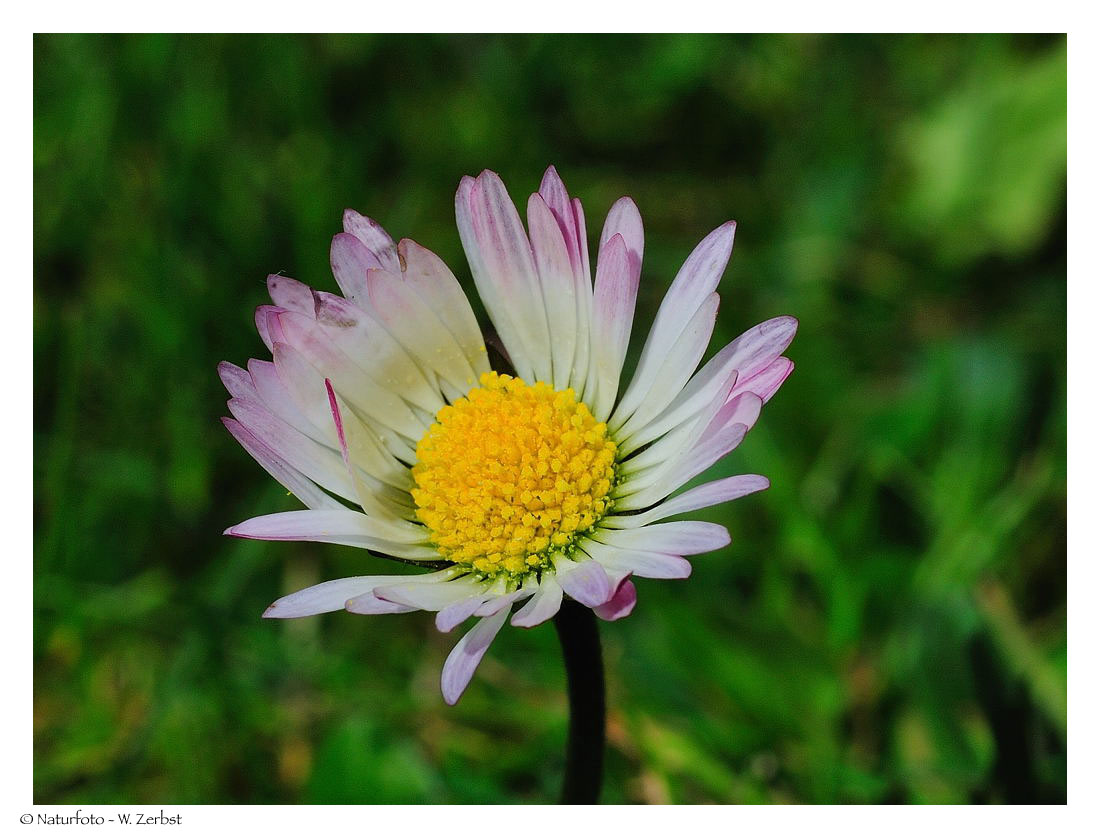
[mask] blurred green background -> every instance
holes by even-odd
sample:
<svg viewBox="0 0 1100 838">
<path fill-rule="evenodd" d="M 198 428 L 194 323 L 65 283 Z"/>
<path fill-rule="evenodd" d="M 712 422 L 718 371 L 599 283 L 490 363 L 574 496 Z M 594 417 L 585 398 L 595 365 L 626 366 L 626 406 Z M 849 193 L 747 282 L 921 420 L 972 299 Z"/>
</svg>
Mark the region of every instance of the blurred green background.
<svg viewBox="0 0 1100 838">
<path fill-rule="evenodd" d="M 800 317 L 794 372 L 746 443 L 709 477 L 746 471 L 770 475 L 773 489 L 711 512 L 734 536 L 729 549 L 699 558 L 689 581 L 641 581 L 639 607 L 628 620 L 602 626 L 609 683 L 607 802 L 1064 802 L 1066 709 L 1066 282 L 1066 46 L 1064 37 L 811 37 L 122 37 L 36 36 L 34 54 L 35 803 L 545 802 L 557 797 L 567 722 L 562 667 L 553 628 L 503 631 L 459 706 L 447 709 L 437 690 L 439 667 L 457 635 L 441 636 L 424 613 L 366 619 L 341 613 L 278 625 L 259 616 L 276 596 L 326 578 L 383 571 L 388 563 L 349 548 L 227 540 L 221 530 L 243 518 L 296 505 L 225 432 L 217 362 L 265 355 L 251 319 L 273 271 L 334 291 L 327 249 L 348 205 L 437 251 L 471 288 L 453 219 L 453 194 L 461 175 L 494 168 L 522 202 L 551 162 L 585 204 L 593 237 L 616 197 L 633 195 L 646 222 L 646 254 L 632 357 L 675 270 L 699 239 L 729 217 L 740 222 L 712 351 L 754 323 L 781 313 Z"/>
</svg>

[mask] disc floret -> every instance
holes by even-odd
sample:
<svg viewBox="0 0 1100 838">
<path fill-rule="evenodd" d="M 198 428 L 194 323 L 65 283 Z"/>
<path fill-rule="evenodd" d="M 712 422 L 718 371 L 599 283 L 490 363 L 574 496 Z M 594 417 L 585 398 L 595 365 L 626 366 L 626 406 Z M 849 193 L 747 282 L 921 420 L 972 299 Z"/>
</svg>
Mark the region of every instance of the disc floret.
<svg viewBox="0 0 1100 838">
<path fill-rule="evenodd" d="M 442 408 L 417 447 L 417 463 L 412 469 L 417 518 L 431 530 L 433 542 L 443 557 L 485 578 L 519 577 L 551 567 L 553 555 L 571 553 L 579 537 L 592 530 L 611 507 L 609 495 L 614 482 L 617 449 L 603 422 L 598 422 L 572 389 L 556 391 L 541 380 L 531 385 L 518 378 L 490 371 L 481 376 L 480 385 L 455 402 Z"/>
</svg>

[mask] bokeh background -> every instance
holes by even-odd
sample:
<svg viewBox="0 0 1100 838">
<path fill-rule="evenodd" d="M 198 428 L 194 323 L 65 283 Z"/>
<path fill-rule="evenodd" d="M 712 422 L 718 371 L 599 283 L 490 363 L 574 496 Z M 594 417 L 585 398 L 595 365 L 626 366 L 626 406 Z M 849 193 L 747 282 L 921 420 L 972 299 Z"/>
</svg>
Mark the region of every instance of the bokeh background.
<svg viewBox="0 0 1100 838">
<path fill-rule="evenodd" d="M 1063 36 L 810 37 L 128 37 L 36 36 L 34 54 L 35 803 L 545 802 L 557 797 L 567 720 L 562 667 L 553 628 L 503 631 L 458 707 L 444 706 L 437 675 L 454 636 L 440 636 L 423 613 L 370 619 L 339 613 L 285 625 L 259 619 L 276 596 L 326 578 L 385 570 L 386 562 L 349 548 L 227 540 L 221 530 L 243 518 L 296 505 L 225 433 L 217 362 L 264 355 L 251 318 L 276 270 L 333 291 L 327 248 L 348 205 L 439 252 L 470 288 L 452 214 L 459 177 L 493 167 L 522 201 L 554 162 L 597 229 L 619 195 L 634 196 L 646 222 L 646 257 L 632 357 L 675 270 L 700 238 L 729 217 L 740 222 L 712 351 L 758 321 L 783 313 L 800 317 L 794 373 L 743 446 L 709 475 L 764 472 L 774 488 L 712 512 L 734 535 L 730 548 L 698 559 L 690 581 L 639 583 L 640 603 L 631 619 L 602 626 L 610 690 L 606 802 L 1063 802 L 1066 746 L 1066 214 L 1066 44 Z"/>
</svg>

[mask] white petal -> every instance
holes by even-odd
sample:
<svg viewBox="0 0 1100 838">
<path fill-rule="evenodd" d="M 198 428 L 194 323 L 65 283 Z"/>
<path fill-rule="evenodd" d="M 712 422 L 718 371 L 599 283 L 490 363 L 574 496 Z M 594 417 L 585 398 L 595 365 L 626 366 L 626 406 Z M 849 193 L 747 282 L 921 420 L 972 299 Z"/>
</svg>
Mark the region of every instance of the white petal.
<svg viewBox="0 0 1100 838">
<path fill-rule="evenodd" d="M 629 481 L 646 469 L 653 469 L 649 475 L 662 474 L 669 469 L 698 443 L 716 415 L 725 407 L 729 392 L 733 386 L 738 372 L 733 371 L 723 387 L 713 390 L 710 402 L 683 422 L 680 426 L 671 430 L 644 450 L 623 460 L 620 472 Z"/>
<path fill-rule="evenodd" d="M 275 601 L 262 615 L 266 618 L 295 618 L 343 610 L 348 601 L 367 594 L 380 584 L 387 584 L 406 577 L 396 576 L 359 576 L 332 580 L 321 583 L 285 596 Z"/>
<path fill-rule="evenodd" d="M 631 422 L 637 425 L 643 425 L 657 416 L 680 394 L 685 384 L 694 372 L 710 341 L 714 328 L 719 301 L 718 295 L 712 292 L 699 307 L 684 327 L 674 344 L 668 348 L 666 356 L 657 367 L 657 371 L 651 384 L 631 418 Z"/>
<path fill-rule="evenodd" d="M 390 455 L 377 435 L 363 424 L 333 388 L 330 381 L 326 378 L 325 383 L 331 413 L 330 418 L 335 427 L 339 445 L 346 465 L 356 481 L 360 481 L 359 469 L 377 481 L 383 482 L 397 489 L 403 494 L 413 487 L 410 470 Z M 364 487 L 357 484 L 361 494 Z"/>
<path fill-rule="evenodd" d="M 511 622 L 512 626 L 530 628 L 540 624 L 553 617 L 560 608 L 563 597 L 563 590 L 554 573 L 544 571 L 537 590 L 529 601 L 516 613 Z"/>
<path fill-rule="evenodd" d="M 603 518 L 600 523 L 601 527 L 614 528 L 627 528 L 640 527 L 676 515 L 709 507 L 745 496 L 768 488 L 770 484 L 768 479 L 760 475 L 745 474 L 733 476 L 717 480 L 695 487 L 644 512 L 630 515 L 614 515 Z"/>
<path fill-rule="evenodd" d="M 402 239 L 397 248 L 404 261 L 406 280 L 428 304 L 450 332 L 464 353 L 467 360 L 478 376 L 490 370 L 486 349 L 481 331 L 469 302 L 460 284 L 446 264 L 433 252 L 408 239 Z"/>
<path fill-rule="evenodd" d="M 326 378 L 325 383 L 331 414 L 345 468 L 356 488 L 358 501 L 364 512 L 375 519 L 390 522 L 396 527 L 403 527 L 422 533 L 424 528 L 410 522 L 414 516 L 411 496 L 408 492 L 412 482 L 411 474 L 406 467 L 392 458 L 379 441 L 373 431 L 367 429 L 334 391 L 330 381 Z"/>
<path fill-rule="evenodd" d="M 727 546 L 730 542 L 730 536 L 726 528 L 718 524 L 700 521 L 684 521 L 655 524 L 636 528 L 616 530 L 598 529 L 592 537 L 602 543 L 628 550 L 639 550 L 683 556 L 709 552 Z"/>
<path fill-rule="evenodd" d="M 283 420 L 325 446 L 335 447 L 337 443 L 334 430 L 327 408 L 322 375 L 296 350 L 288 344 L 277 341 L 273 346 L 273 362 L 250 362 L 250 373 L 265 404 Z"/>
<path fill-rule="evenodd" d="M 282 485 L 310 509 L 340 509 L 345 508 L 336 499 L 329 495 L 301 472 L 279 456 L 257 436 L 242 425 L 235 419 L 223 418 L 223 423 L 233 436 L 258 463 Z"/>
<path fill-rule="evenodd" d="M 605 567 L 609 571 L 629 572 L 643 578 L 674 579 L 687 578 L 691 572 L 691 564 L 680 556 L 642 550 L 628 550 L 590 540 L 581 544 L 582 550 Z"/>
<path fill-rule="evenodd" d="M 416 575 L 374 577 L 376 581 L 369 590 L 347 601 L 344 606 L 350 613 L 371 615 L 401 613 L 419 610 L 415 607 L 378 598 L 374 592 L 378 589 L 391 585 L 405 583 L 411 580 L 424 585 L 442 582 L 454 577 L 458 571 L 453 568 L 447 568 L 431 573 Z"/>
<path fill-rule="evenodd" d="M 431 370 L 447 380 L 458 392 L 465 392 L 476 384 L 476 375 L 465 354 L 451 333 L 412 284 L 405 282 L 400 276 L 379 270 L 372 270 L 367 273 L 367 283 L 371 312 L 380 319 L 386 328 L 419 364 L 422 368 Z"/>
<path fill-rule="evenodd" d="M 592 403 L 592 410 L 597 420 L 606 421 L 617 397 L 620 377 L 631 333 L 640 275 L 640 261 L 633 260 L 623 236 L 617 233 L 600 248 L 592 306 L 591 341 L 596 396 Z"/>
<path fill-rule="evenodd" d="M 451 705 L 456 703 L 468 685 L 483 656 L 510 613 L 510 609 L 503 609 L 496 614 L 484 618 L 462 638 L 452 651 L 444 664 L 441 676 L 441 691 L 446 702 Z"/>
<path fill-rule="evenodd" d="M 380 588 L 374 594 L 383 599 L 411 606 L 425 611 L 439 611 L 454 603 L 485 592 L 490 584 L 463 577 L 458 579 L 438 581 L 434 580 L 423 582 L 419 580 Z"/>
<path fill-rule="evenodd" d="M 319 444 L 276 417 L 257 399 L 246 398 L 229 399 L 228 405 L 233 416 L 268 448 L 294 468 L 322 487 L 343 497 L 351 499 L 356 498 L 356 490 L 349 478 L 340 456 L 334 451 Z"/>
<path fill-rule="evenodd" d="M 661 500 L 723 457 L 739 445 L 747 432 L 746 425 L 732 424 L 723 428 L 699 444 L 651 482 L 647 482 L 647 475 L 641 475 L 637 480 L 625 482 L 620 488 L 622 496 L 616 499 L 616 508 L 623 511 L 645 508 Z"/>
<path fill-rule="evenodd" d="M 549 329 L 539 281 L 530 245 L 516 209 L 499 177 L 486 170 L 475 180 L 463 178 L 456 196 L 456 214 L 460 235 L 479 294 L 521 378 L 531 383 L 536 380 L 550 381 L 552 377 Z"/>
<path fill-rule="evenodd" d="M 250 539 L 288 541 L 312 541 L 358 547 L 397 557 L 418 561 L 437 561 L 441 558 L 436 550 L 427 545 L 427 532 L 418 535 L 419 540 L 413 541 L 414 534 L 387 521 L 350 510 L 298 510 L 255 517 L 227 529 L 224 534 Z"/>
<path fill-rule="evenodd" d="M 399 395 L 407 402 L 434 414 L 443 404 L 438 387 L 428 380 L 429 376 L 387 330 L 380 321 L 362 309 L 338 296 L 324 292 L 316 292 L 317 320 L 329 338 L 368 376 L 381 386 Z"/>
<path fill-rule="evenodd" d="M 490 616 L 518 601 L 531 597 L 537 592 L 538 586 L 534 584 L 529 584 L 513 592 L 488 598 L 474 614 L 479 617 Z"/>
<path fill-rule="evenodd" d="M 366 415 L 413 440 L 419 439 L 425 428 L 398 393 L 367 375 L 331 338 L 321 324 L 295 312 L 283 312 L 277 317 L 287 342 L 301 353 L 324 377 L 332 380 L 341 394 Z"/>
<path fill-rule="evenodd" d="M 734 222 L 728 222 L 709 234 L 695 249 L 681 268 L 663 300 L 643 349 L 637 370 L 612 418 L 612 427 L 617 430 L 643 402 L 656 380 L 661 367 L 687 325 L 715 289 L 728 261 L 732 249 L 735 227 Z"/>
<path fill-rule="evenodd" d="M 407 613 L 419 610 L 413 607 L 380 599 L 374 595 L 373 590 L 349 600 L 344 607 L 350 613 L 364 615 L 378 615 Z"/>
<path fill-rule="evenodd" d="M 445 633 L 449 632 L 458 625 L 470 617 L 484 605 L 489 596 L 485 591 L 449 604 L 440 610 L 436 616 L 436 626 L 439 631 Z"/>
<path fill-rule="evenodd" d="M 577 287 L 567 247 L 558 221 L 541 196 L 536 192 L 530 196 L 528 203 L 528 222 L 531 244 L 542 292 L 544 305 L 553 338 L 550 345 L 553 374 L 553 388 L 561 390 L 570 386 L 577 339 Z"/>
</svg>

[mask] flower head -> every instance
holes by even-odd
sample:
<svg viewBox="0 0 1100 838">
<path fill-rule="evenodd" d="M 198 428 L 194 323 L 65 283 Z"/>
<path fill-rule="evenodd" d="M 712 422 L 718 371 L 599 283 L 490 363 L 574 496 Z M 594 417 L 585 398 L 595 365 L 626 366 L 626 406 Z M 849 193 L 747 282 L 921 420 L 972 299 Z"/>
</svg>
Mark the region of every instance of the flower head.
<svg viewBox="0 0 1100 838">
<path fill-rule="evenodd" d="M 226 426 L 244 448 L 308 508 L 253 518 L 225 531 L 246 538 L 319 541 L 361 547 L 432 571 L 417 575 L 363 576 L 328 581 L 277 600 L 264 616 L 299 617 L 343 609 L 363 615 L 433 610 L 441 632 L 479 616 L 444 664 L 441 689 L 448 704 L 457 701 L 503 622 L 530 628 L 553 617 L 567 595 L 608 621 L 630 615 L 638 596 L 631 577 L 678 579 L 691 574 L 687 557 L 728 545 L 728 531 L 712 522 L 665 520 L 764 489 L 769 481 L 758 475 L 733 476 L 672 494 L 737 446 L 794 366 L 783 354 L 798 325 L 792 317 L 777 317 L 746 331 L 697 370 L 712 334 L 718 305 L 716 288 L 731 253 L 735 224 L 725 223 L 700 242 L 680 269 L 658 311 L 633 375 L 620 396 L 620 381 L 633 321 L 643 253 L 642 221 L 633 200 L 621 198 L 611 209 L 603 227 L 592 281 L 584 213 L 551 166 L 527 207 L 527 231 L 497 174 L 462 179 L 456 198 L 458 228 L 477 288 L 514 374 L 491 370 L 483 334 L 457 279 L 436 255 L 406 238 L 396 245 L 379 225 L 349 209 L 331 246 L 331 266 L 343 296 L 315 290 L 280 274 L 267 278 L 273 305 L 258 308 L 256 325 L 274 360 L 218 368 L 231 395 Z"/>
</svg>

